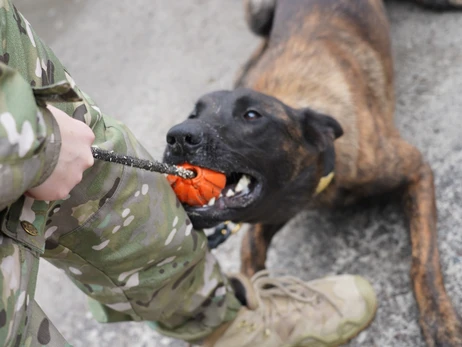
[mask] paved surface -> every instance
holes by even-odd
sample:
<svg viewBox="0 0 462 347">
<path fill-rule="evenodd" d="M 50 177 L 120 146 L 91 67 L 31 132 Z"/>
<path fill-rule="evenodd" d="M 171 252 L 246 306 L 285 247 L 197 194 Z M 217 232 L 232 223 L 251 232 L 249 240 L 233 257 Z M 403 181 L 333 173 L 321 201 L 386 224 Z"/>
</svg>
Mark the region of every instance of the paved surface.
<svg viewBox="0 0 462 347">
<path fill-rule="evenodd" d="M 235 0 L 200 0 L 178 1 L 152 0 L 115 1 L 105 0 L 16 0 L 17 7 L 24 12 L 38 32 L 55 51 L 69 69 L 80 86 L 97 100 L 102 109 L 126 122 L 150 151 L 160 158 L 167 129 L 185 118 L 197 97 L 211 90 L 231 87 L 235 72 L 257 44 L 244 25 L 240 2 Z M 396 60 L 398 105 L 397 110 L 397 123 L 405 138 L 420 148 L 435 169 L 439 212 L 440 247 L 447 286 L 457 309 L 462 313 L 462 247 L 460 234 L 462 225 L 462 138 L 459 133 L 462 126 L 460 94 L 462 90 L 462 13 L 439 14 L 422 10 L 410 4 L 391 3 L 389 7 Z M 361 206 L 338 212 L 312 212 L 300 215 L 277 236 L 269 255 L 269 269 L 282 268 L 305 279 L 333 273 L 358 273 L 370 279 L 378 293 L 380 305 L 377 317 L 370 327 L 348 346 L 413 347 L 423 346 L 408 275 L 411 258 L 408 233 L 398 204 L 383 205 Z M 184 343 L 161 337 L 141 323 L 99 325 L 86 313 L 84 296 L 62 274 L 44 261 L 40 272 L 37 299 L 62 332 L 75 346 L 100 347 L 185 346 Z M 237 269 L 239 237 L 235 237 L 218 250 L 224 269 Z"/>
</svg>

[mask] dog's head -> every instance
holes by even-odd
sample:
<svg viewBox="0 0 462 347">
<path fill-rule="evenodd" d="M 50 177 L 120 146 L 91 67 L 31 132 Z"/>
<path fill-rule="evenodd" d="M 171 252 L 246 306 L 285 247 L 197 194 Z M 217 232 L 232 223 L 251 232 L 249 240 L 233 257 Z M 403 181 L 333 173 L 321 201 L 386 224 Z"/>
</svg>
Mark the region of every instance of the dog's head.
<svg viewBox="0 0 462 347">
<path fill-rule="evenodd" d="M 221 197 L 202 207 L 185 206 L 187 212 L 196 228 L 212 227 L 223 221 L 245 222 L 278 223 L 285 222 L 304 207 L 310 200 L 322 175 L 323 166 L 322 161 L 323 154 L 332 149 L 334 140 L 342 134 L 342 130 L 337 121 L 328 116 L 317 113 L 310 109 L 294 109 L 274 98 L 249 89 L 237 89 L 233 91 L 219 91 L 205 95 L 197 102 L 193 111 L 186 121 L 171 128 L 167 135 L 167 146 L 164 156 L 164 162 L 171 164 L 189 163 L 224 173 L 227 178 L 226 186 L 223 190 Z"/>
</svg>

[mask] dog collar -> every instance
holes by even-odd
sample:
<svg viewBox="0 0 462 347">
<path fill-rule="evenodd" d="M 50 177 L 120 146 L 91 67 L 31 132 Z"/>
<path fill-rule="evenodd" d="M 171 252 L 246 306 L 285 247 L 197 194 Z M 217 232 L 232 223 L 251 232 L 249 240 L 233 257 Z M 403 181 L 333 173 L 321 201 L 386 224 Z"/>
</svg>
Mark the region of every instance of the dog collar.
<svg viewBox="0 0 462 347">
<path fill-rule="evenodd" d="M 321 165 L 323 165 L 323 175 L 319 181 L 314 194 L 315 196 L 319 194 L 327 188 L 332 181 L 335 175 L 334 171 L 335 169 L 335 150 L 333 145 L 327 148 L 321 155 Z"/>
<path fill-rule="evenodd" d="M 333 171 L 327 175 L 322 177 L 319 182 L 316 188 L 315 192 L 315 196 L 319 194 L 327 188 L 332 181 L 335 175 Z"/>
</svg>

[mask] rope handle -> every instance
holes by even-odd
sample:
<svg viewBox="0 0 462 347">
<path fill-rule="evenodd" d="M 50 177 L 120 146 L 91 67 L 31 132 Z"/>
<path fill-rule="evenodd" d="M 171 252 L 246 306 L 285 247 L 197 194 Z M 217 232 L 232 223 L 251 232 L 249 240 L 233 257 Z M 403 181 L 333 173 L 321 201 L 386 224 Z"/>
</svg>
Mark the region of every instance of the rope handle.
<svg viewBox="0 0 462 347">
<path fill-rule="evenodd" d="M 172 165 L 167 164 L 156 161 L 151 161 L 142 159 L 127 155 L 123 155 L 112 151 L 104 150 L 98 147 L 92 146 L 91 148 L 93 157 L 98 160 L 120 164 L 145 170 L 149 171 L 178 176 L 185 179 L 193 179 L 197 174 L 193 171 Z"/>
</svg>

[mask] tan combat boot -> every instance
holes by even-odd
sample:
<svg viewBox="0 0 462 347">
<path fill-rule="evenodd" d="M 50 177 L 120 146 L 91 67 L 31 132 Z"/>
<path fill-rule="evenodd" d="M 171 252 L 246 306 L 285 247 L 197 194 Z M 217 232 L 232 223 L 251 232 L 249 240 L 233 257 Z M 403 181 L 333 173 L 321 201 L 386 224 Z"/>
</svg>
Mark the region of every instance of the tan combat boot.
<svg viewBox="0 0 462 347">
<path fill-rule="evenodd" d="M 248 306 L 241 308 L 235 320 L 222 326 L 204 341 L 203 347 L 326 347 L 338 346 L 347 342 L 367 327 L 374 318 L 377 306 L 376 296 L 372 287 L 366 280 L 358 276 L 346 275 L 328 277 L 308 282 L 304 282 L 294 277 L 269 278 L 266 270 L 258 273 L 250 280 L 239 274 L 229 276 L 234 287 L 238 298 Z"/>
</svg>

